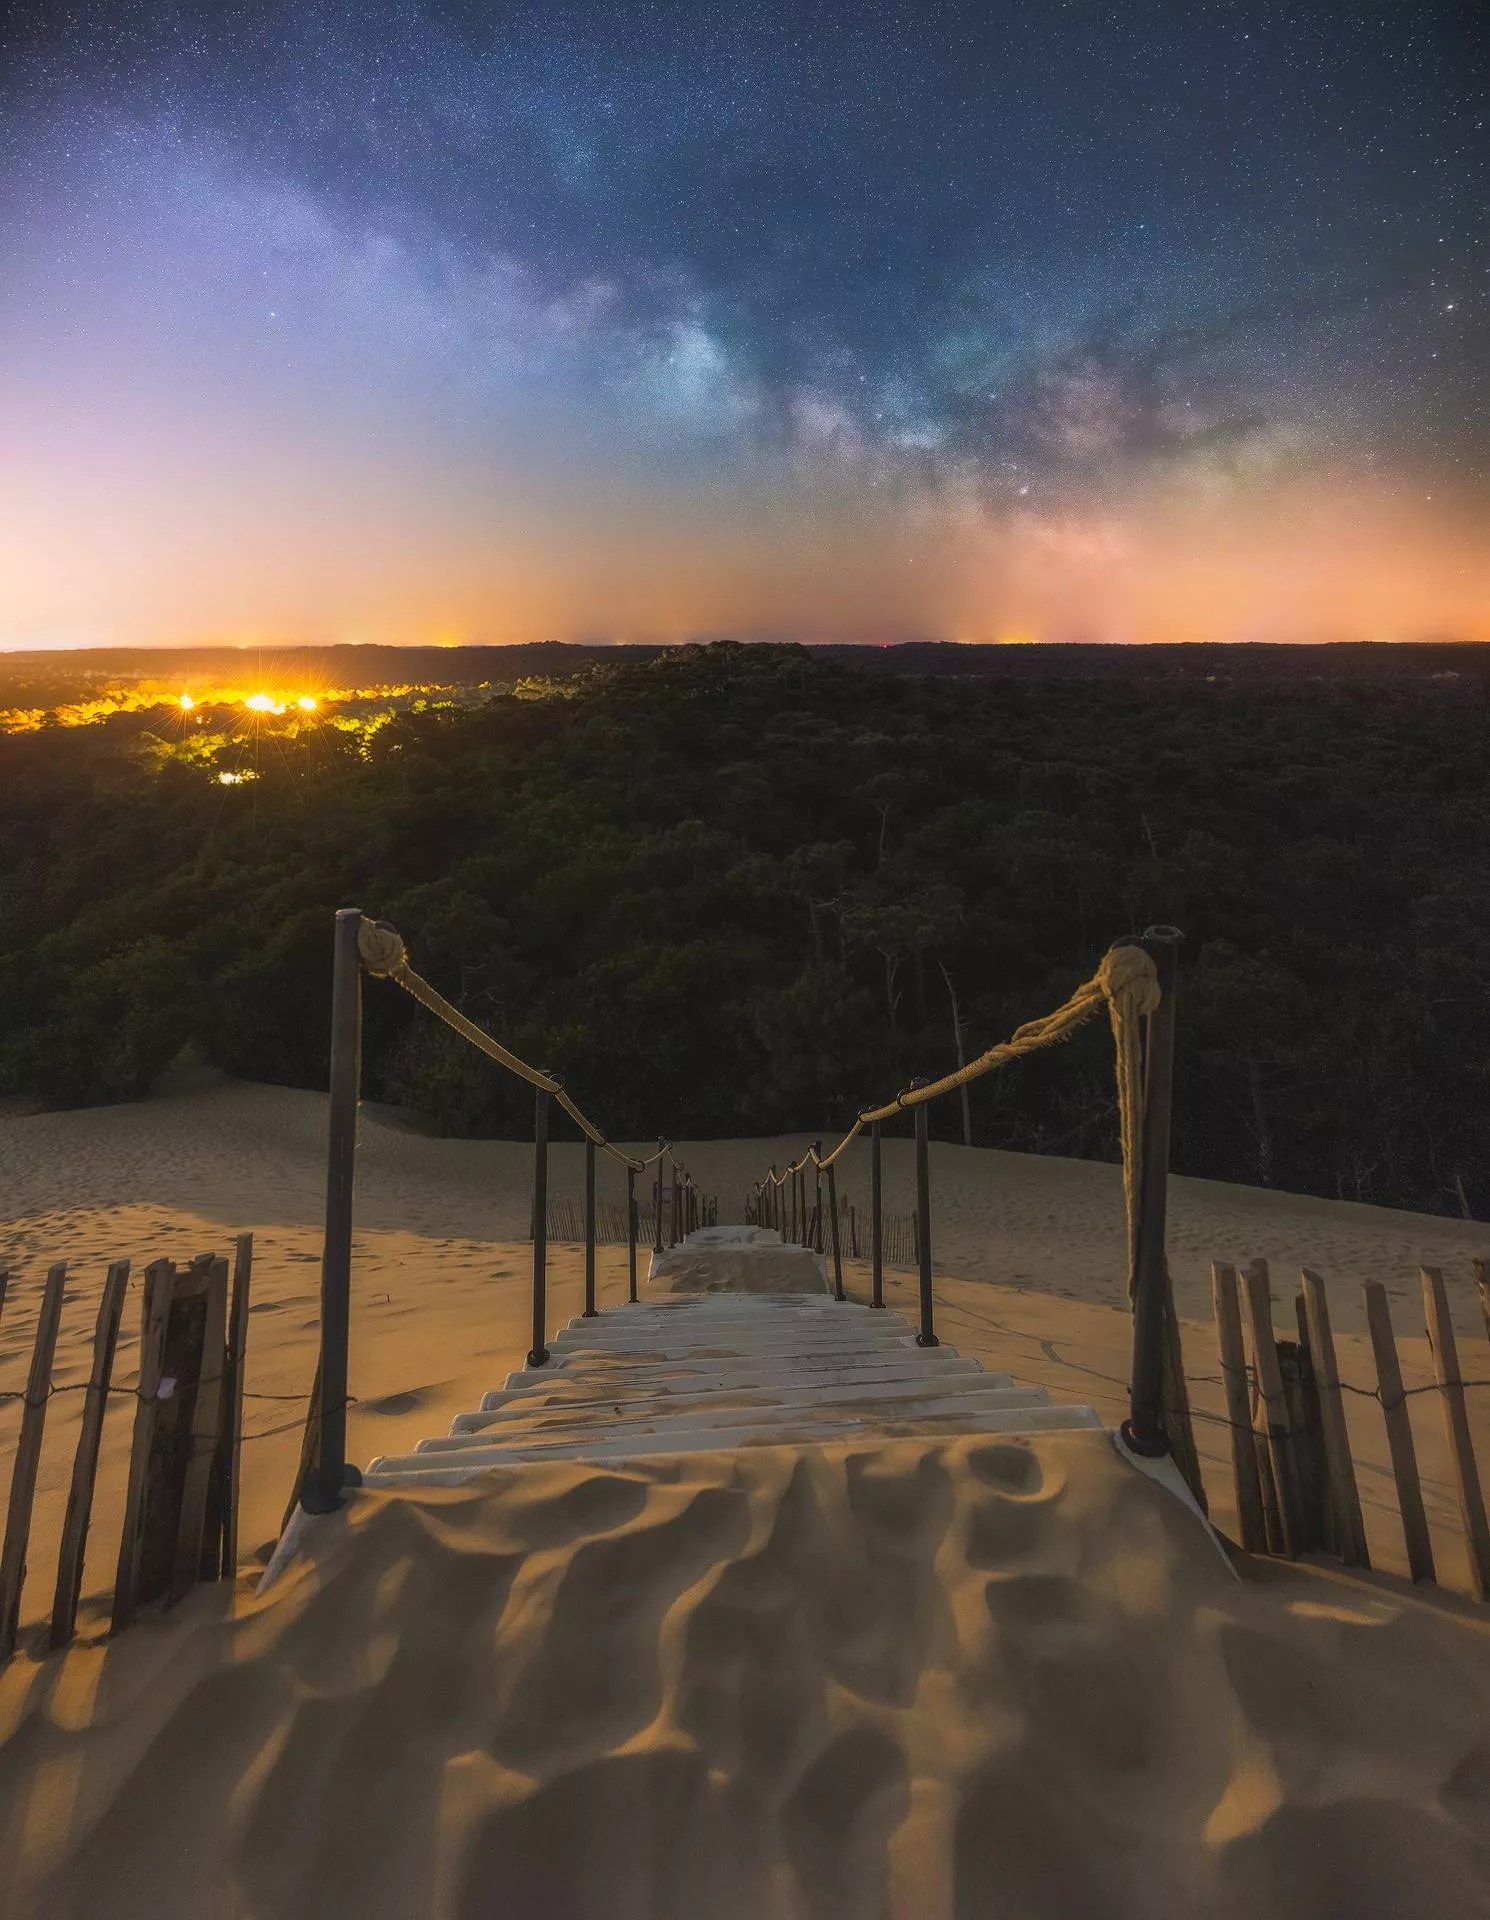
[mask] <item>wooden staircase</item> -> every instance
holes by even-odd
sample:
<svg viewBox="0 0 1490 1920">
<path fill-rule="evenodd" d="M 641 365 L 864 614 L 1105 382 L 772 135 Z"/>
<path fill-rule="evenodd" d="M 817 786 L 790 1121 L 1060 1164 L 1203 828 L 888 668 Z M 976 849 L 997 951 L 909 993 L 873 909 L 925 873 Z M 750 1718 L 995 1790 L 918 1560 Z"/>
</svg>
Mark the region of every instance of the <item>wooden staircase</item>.
<svg viewBox="0 0 1490 1920">
<path fill-rule="evenodd" d="M 422 1441 L 412 1454 L 377 1458 L 363 1477 L 370 1486 L 457 1485 L 490 1467 L 545 1459 L 611 1461 L 772 1445 L 967 1433 L 1017 1434 L 1102 1426 L 1091 1407 L 1052 1405 L 1044 1388 L 1019 1386 L 944 1345 L 924 1350 L 900 1314 L 833 1299 L 816 1257 L 758 1229 L 708 1229 L 653 1260 L 648 1291 L 674 1284 L 686 1289 L 573 1321 L 551 1341 L 549 1363 L 516 1371 L 473 1412 L 457 1416 L 448 1435 Z M 766 1292 L 751 1284 L 756 1269 Z"/>
</svg>

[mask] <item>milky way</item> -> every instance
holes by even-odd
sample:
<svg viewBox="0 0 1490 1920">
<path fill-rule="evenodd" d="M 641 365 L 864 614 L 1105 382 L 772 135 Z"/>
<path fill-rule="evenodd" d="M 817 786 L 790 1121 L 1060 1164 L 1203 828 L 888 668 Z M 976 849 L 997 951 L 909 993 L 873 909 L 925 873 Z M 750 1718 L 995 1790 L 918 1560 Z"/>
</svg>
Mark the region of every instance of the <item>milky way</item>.
<svg viewBox="0 0 1490 1920">
<path fill-rule="evenodd" d="M 315 5 L 20 7 L 0 48 L 0 645 L 155 639 L 678 637 L 722 631 L 829 637 L 1490 637 L 1490 149 L 1486 33 L 1473 7 L 1208 5 L 636 6 Z"/>
</svg>

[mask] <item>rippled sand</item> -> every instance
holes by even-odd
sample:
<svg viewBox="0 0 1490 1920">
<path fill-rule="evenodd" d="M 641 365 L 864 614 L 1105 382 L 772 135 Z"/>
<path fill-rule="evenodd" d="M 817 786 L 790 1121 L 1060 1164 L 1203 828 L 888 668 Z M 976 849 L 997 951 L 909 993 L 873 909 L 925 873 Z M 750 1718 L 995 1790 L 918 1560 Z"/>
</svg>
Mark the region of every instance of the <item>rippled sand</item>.
<svg viewBox="0 0 1490 1920">
<path fill-rule="evenodd" d="M 1490 1611 L 1383 1576 L 1254 1562 L 1238 1581 L 1195 1518 L 1117 1459 L 1106 1434 L 749 1451 L 619 1471 L 556 1464 L 505 1471 L 460 1492 L 364 1496 L 276 1589 L 254 1593 L 290 1483 L 314 1357 L 324 1101 L 286 1090 L 218 1085 L 119 1110 L 0 1119 L 1 1252 L 17 1273 L 0 1331 L 0 1389 L 22 1385 L 44 1262 L 73 1262 L 57 1380 L 84 1379 L 104 1259 L 136 1260 L 118 1377 L 132 1374 L 142 1266 L 162 1252 L 183 1259 L 249 1226 L 257 1237 L 240 1576 L 107 1644 L 101 1631 L 122 1506 L 129 1400 L 110 1412 L 78 1643 L 65 1659 L 40 1657 L 79 1396 L 51 1403 L 19 1658 L 0 1675 L 0 1914 L 23 1916 L 674 1916 L 816 1916 L 1490 1914 Z M 500 1382 L 528 1345 L 527 1148 L 427 1139 L 372 1111 L 363 1115 L 352 1358 L 352 1456 L 405 1450 Z M 1117 1417 L 1126 1376 L 1120 1218 L 1112 1169 L 937 1147 L 934 1157 L 940 1332 L 965 1353 Z M 1219 1408 L 1204 1283 L 1208 1260 L 1271 1253 L 1282 1326 L 1298 1260 L 1323 1267 L 1338 1298 L 1343 1368 L 1370 1377 L 1351 1302 L 1364 1276 L 1390 1280 L 1411 1379 L 1423 1377 L 1414 1266 L 1437 1259 L 1453 1272 L 1467 1372 L 1483 1343 L 1466 1264 L 1486 1229 L 1181 1180 L 1175 1183 L 1175 1262 L 1198 1409 Z M 1349 1407 L 1376 1562 L 1401 1562 L 1374 1402 Z M 1434 1409 L 1413 1403 L 1443 1579 L 1465 1585 Z M 791 1143 L 740 1141 L 688 1150 L 702 1181 L 727 1196 Z M 580 1306 L 579 1251 L 553 1252 L 550 1326 Z M 1226 1521 L 1225 1433 L 1201 1419 L 1201 1448 Z M 624 1249 L 600 1251 L 601 1305 L 624 1298 Z M 556 1153 L 555 1190 L 578 1196 L 580 1152 Z M 0 1489 L 7 1485 L 17 1417 L 0 1408 Z M 888 1203 L 908 1207 L 908 1156 L 896 1151 Z M 913 1277 L 893 1275 L 892 1304 L 913 1308 Z"/>
</svg>

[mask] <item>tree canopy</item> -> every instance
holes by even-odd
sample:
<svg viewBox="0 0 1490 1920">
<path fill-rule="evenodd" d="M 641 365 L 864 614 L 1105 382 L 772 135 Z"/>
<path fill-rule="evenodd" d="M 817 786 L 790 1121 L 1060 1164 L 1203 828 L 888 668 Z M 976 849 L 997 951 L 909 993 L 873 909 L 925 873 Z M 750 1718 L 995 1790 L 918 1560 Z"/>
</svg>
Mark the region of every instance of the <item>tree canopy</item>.
<svg viewBox="0 0 1490 1920">
<path fill-rule="evenodd" d="M 456 705 L 412 701 L 352 724 L 269 725 L 241 779 L 210 725 L 186 737 L 150 710 L 0 737 L 1 1088 L 59 1103 L 107 1102 L 141 1094 L 186 1041 L 232 1073 L 300 1086 L 325 1085 L 332 910 L 353 903 L 398 925 L 417 967 L 473 1018 L 555 1074 L 616 1137 L 729 1135 L 846 1126 L 858 1108 L 955 1062 L 954 991 L 969 1054 L 1059 1003 L 1115 937 L 1163 920 L 1184 929 L 1174 1163 L 1183 1172 L 1405 1206 L 1490 1215 L 1490 791 L 1484 778 L 1485 708 L 1477 683 L 1121 679 L 996 680 L 864 671 L 797 648 L 718 644 L 607 664 Z M 368 986 L 365 1091 L 421 1110 L 450 1132 L 520 1136 L 532 1123 L 528 1091 L 471 1053 L 394 987 Z M 970 1115 L 978 1143 L 1095 1156 L 1115 1150 L 1110 1041 L 1095 1025 L 1074 1042 L 975 1086 Z M 951 1098 L 932 1112 L 933 1133 L 961 1138 L 961 1107 Z"/>
</svg>

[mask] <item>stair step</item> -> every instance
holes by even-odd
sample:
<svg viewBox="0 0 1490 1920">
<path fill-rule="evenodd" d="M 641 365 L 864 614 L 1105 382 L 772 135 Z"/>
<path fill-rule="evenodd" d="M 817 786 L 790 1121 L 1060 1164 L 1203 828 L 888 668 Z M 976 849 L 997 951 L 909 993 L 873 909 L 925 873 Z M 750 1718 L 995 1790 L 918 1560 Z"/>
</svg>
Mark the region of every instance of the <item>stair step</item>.
<svg viewBox="0 0 1490 1920">
<path fill-rule="evenodd" d="M 723 1329 L 694 1336 L 636 1331 L 627 1337 L 588 1340 L 582 1336 L 562 1335 L 549 1340 L 549 1353 L 564 1356 L 580 1352 L 600 1356 L 636 1353 L 703 1354 L 737 1352 L 762 1353 L 844 1353 L 898 1351 L 917 1346 L 913 1333 L 862 1334 L 811 1330 L 762 1331 Z"/>
<path fill-rule="evenodd" d="M 814 1386 L 769 1386 L 761 1389 L 712 1391 L 625 1401 L 602 1398 L 534 1406 L 529 1403 L 510 1404 L 505 1408 L 455 1416 L 449 1437 L 419 1442 L 416 1452 L 463 1443 L 472 1435 L 512 1431 L 526 1422 L 546 1426 L 598 1417 L 613 1425 L 615 1416 L 657 1418 L 669 1415 L 691 1418 L 704 1411 L 761 1413 L 761 1417 L 811 1406 L 916 1404 L 949 1400 L 1007 1405 L 1048 1404 L 1048 1391 L 1038 1387 L 1017 1388 L 985 1375 L 948 1379 L 914 1379 Z"/>
<path fill-rule="evenodd" d="M 570 1325 L 581 1326 L 648 1319 L 681 1321 L 686 1319 L 727 1318 L 757 1320 L 768 1314 L 783 1318 L 820 1317 L 845 1321 L 858 1318 L 887 1319 L 900 1317 L 895 1309 L 872 1307 L 860 1301 L 837 1301 L 830 1293 L 745 1295 L 736 1293 L 679 1296 L 672 1299 L 613 1305 L 598 1312 L 593 1320 L 575 1315 Z"/>
<path fill-rule="evenodd" d="M 701 1425 L 659 1434 L 617 1434 L 612 1426 L 590 1441 L 543 1444 L 516 1439 L 511 1445 L 461 1451 L 458 1465 L 430 1464 L 441 1456 L 421 1454 L 375 1459 L 363 1476 L 366 1484 L 456 1485 L 493 1466 L 532 1460 L 574 1459 L 601 1461 L 684 1453 L 727 1451 L 746 1445 L 831 1443 L 861 1434 L 878 1438 L 905 1434 L 959 1432 L 1012 1434 L 1100 1428 L 1103 1421 L 1093 1408 L 1081 1406 L 1034 1406 L 1008 1409 L 971 1409 L 956 1415 L 922 1414 L 912 1421 L 879 1422 L 869 1418 L 828 1417 L 725 1429 Z"/>
<path fill-rule="evenodd" d="M 473 1420 L 510 1404 L 564 1404 L 629 1402 L 655 1395 L 668 1398 L 788 1386 L 804 1391 L 819 1386 L 913 1379 L 928 1380 L 978 1378 L 997 1386 L 1012 1386 L 1012 1376 L 984 1374 L 972 1360 L 954 1358 L 931 1366 L 891 1362 L 862 1363 L 846 1367 L 781 1365 L 734 1367 L 718 1371 L 649 1366 L 612 1372 L 586 1368 L 552 1374 L 548 1369 L 511 1376 L 524 1384 L 486 1393 L 476 1414 L 457 1416 Z"/>
<path fill-rule="evenodd" d="M 802 1346 L 796 1342 L 736 1340 L 703 1346 L 666 1346 L 660 1342 L 634 1348 L 549 1348 L 549 1359 L 539 1367 L 520 1367 L 517 1372 L 533 1379 L 547 1379 L 588 1366 L 595 1375 L 634 1373 L 643 1367 L 679 1367 L 695 1373 L 723 1373 L 734 1367 L 801 1367 L 807 1371 L 837 1367 L 900 1367 L 907 1364 L 935 1367 L 977 1365 L 977 1361 L 964 1361 L 954 1346 L 916 1346 L 915 1340 L 885 1340 L 881 1346 Z"/>
<path fill-rule="evenodd" d="M 901 1396 L 886 1403 L 862 1394 L 826 1403 L 820 1396 L 801 1406 L 780 1407 L 766 1402 L 674 1410 L 659 1405 L 604 1419 L 601 1430 L 611 1435 L 697 1430 L 703 1421 L 715 1433 L 785 1421 L 796 1425 L 807 1415 L 822 1426 L 879 1416 L 892 1410 L 912 1416 L 924 1411 L 940 1417 L 960 1407 L 1036 1407 L 1049 1404 L 1049 1394 L 1042 1388 L 980 1389 L 974 1384 L 956 1396 Z M 541 1443 L 547 1435 L 575 1435 L 597 1431 L 591 1418 L 558 1409 L 543 1415 L 518 1416 L 492 1430 L 419 1441 L 414 1452 L 460 1450 L 474 1455 L 498 1447 Z"/>
</svg>

